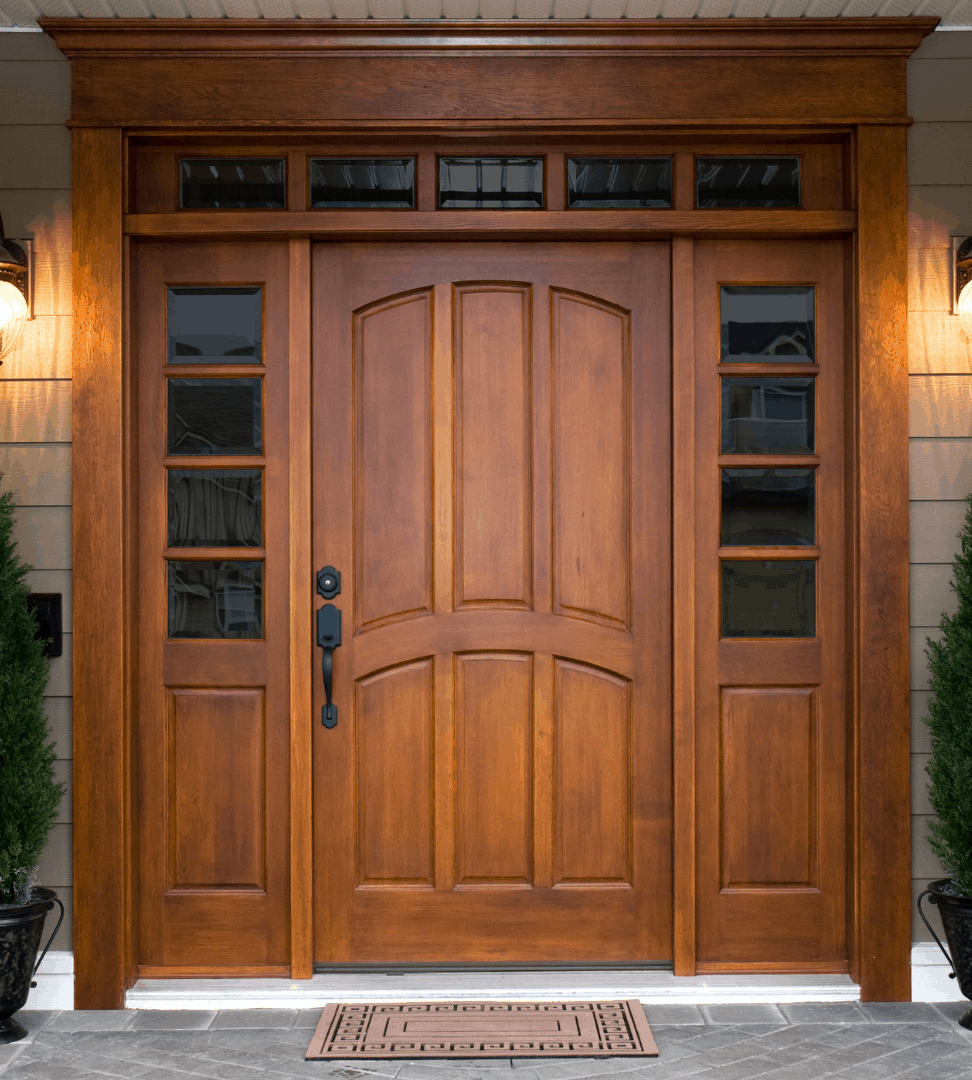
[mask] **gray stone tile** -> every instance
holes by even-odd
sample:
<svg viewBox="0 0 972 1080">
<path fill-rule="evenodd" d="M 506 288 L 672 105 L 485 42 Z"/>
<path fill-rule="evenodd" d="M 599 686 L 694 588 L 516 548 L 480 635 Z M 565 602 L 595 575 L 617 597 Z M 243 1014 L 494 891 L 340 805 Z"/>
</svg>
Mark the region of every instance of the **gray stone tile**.
<svg viewBox="0 0 972 1080">
<path fill-rule="evenodd" d="M 136 1015 L 134 1011 L 126 1010 L 66 1010 L 59 1013 L 49 1021 L 44 1030 L 52 1032 L 102 1031 L 119 1031 L 128 1029 Z"/>
<path fill-rule="evenodd" d="M 298 1016 L 300 1010 L 290 1009 L 240 1009 L 238 1010 L 220 1010 L 216 1015 L 211 1025 L 212 1029 L 255 1029 L 274 1028 L 291 1029 Z"/>
<path fill-rule="evenodd" d="M 784 1025 L 788 1022 L 775 1004 L 725 1004 L 723 1005 L 704 1005 L 700 1007 L 703 1015 L 708 1023 L 723 1025 L 776 1024 Z"/>
<path fill-rule="evenodd" d="M 215 1011 L 177 1009 L 179 1010 L 138 1010 L 130 1029 L 134 1031 L 194 1030 L 204 1030 L 209 1028 L 216 1014 Z"/>
<path fill-rule="evenodd" d="M 870 1002 L 860 1004 L 860 1008 L 872 1023 L 887 1023 L 892 1024 L 930 1022 L 940 1022 L 940 1016 L 935 1008 L 930 1004 L 917 1002 Z"/>
<path fill-rule="evenodd" d="M 697 1006 L 685 1004 L 650 1004 L 642 1006 L 649 1023 L 653 1027 L 657 1025 L 701 1025 L 705 1022 Z"/>
<path fill-rule="evenodd" d="M 779 1009 L 792 1024 L 847 1023 L 868 1023 L 868 1019 L 856 1002 L 803 1002 L 780 1004 Z"/>
<path fill-rule="evenodd" d="M 968 1012 L 972 1009 L 972 1002 L 966 1000 L 962 1001 L 952 1001 L 948 1002 L 934 1003 L 933 1007 L 949 1020 L 957 1021 Z"/>
<path fill-rule="evenodd" d="M 28 1036 L 22 1042 L 32 1042 L 37 1033 L 43 1030 L 58 1014 L 58 1010 L 22 1010 L 16 1014 L 16 1018 L 20 1024 L 28 1030 Z"/>
<path fill-rule="evenodd" d="M 22 1040 L 22 1042 L 0 1045 L 0 1073 L 2 1073 L 5 1067 L 12 1063 L 23 1051 L 27 1045 L 26 1040 Z"/>
<path fill-rule="evenodd" d="M 315 1028 L 320 1020 L 323 1009 L 316 1009 L 303 1009 L 299 1011 L 293 1027 L 298 1028 Z"/>
</svg>

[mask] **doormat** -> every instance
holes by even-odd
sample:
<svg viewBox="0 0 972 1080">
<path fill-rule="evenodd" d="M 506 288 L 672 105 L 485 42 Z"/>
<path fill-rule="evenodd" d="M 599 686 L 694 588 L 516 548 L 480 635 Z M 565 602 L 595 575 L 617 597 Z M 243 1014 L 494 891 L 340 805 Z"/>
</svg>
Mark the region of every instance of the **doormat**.
<svg viewBox="0 0 972 1080">
<path fill-rule="evenodd" d="M 382 1004 L 352 1003 L 326 1005 L 304 1059 L 454 1058 L 636 1056 L 658 1056 L 658 1050 L 639 1000 L 522 1002 L 437 1002 Z"/>
</svg>

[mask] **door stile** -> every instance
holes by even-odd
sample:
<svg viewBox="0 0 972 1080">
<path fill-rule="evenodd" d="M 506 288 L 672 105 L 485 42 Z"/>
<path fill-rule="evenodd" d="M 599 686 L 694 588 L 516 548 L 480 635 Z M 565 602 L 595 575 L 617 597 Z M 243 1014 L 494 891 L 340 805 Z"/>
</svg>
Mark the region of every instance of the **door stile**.
<svg viewBox="0 0 972 1080">
<path fill-rule="evenodd" d="M 312 704 L 313 644 L 311 631 L 313 570 L 311 544 L 311 255 L 309 239 L 291 239 L 289 243 L 289 309 L 288 328 L 290 473 L 289 478 L 290 531 L 289 544 L 290 600 L 290 712 L 291 722 L 290 783 L 291 977 L 295 979 L 310 978 L 313 973 L 313 861 Z"/>
<path fill-rule="evenodd" d="M 695 514 L 695 361 L 694 240 L 690 237 L 674 237 L 672 244 L 672 481 L 673 665 L 673 865 L 674 875 L 673 964 L 675 976 L 696 974 L 696 864 L 695 841 L 696 817 L 696 766 L 695 691 L 696 687 Z"/>
</svg>

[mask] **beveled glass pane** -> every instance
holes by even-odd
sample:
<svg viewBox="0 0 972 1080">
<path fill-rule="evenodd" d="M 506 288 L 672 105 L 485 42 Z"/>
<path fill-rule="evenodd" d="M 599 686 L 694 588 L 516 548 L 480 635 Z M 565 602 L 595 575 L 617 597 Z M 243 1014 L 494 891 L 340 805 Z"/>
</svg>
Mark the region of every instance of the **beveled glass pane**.
<svg viewBox="0 0 972 1080">
<path fill-rule="evenodd" d="M 167 289 L 167 363 L 171 365 L 184 364 L 227 364 L 262 363 L 262 288 L 258 286 L 230 287 L 171 287 Z"/>
<path fill-rule="evenodd" d="M 806 638 L 815 636 L 815 561 L 723 561 L 721 565 L 722 591 L 722 638 Z"/>
<path fill-rule="evenodd" d="M 168 561 L 168 638 L 262 638 L 262 562 L 178 561 Z"/>
<path fill-rule="evenodd" d="M 814 509 L 815 485 L 815 469 L 722 469 L 721 542 L 722 546 L 813 545 L 815 538 Z"/>
<path fill-rule="evenodd" d="M 444 157 L 439 159 L 439 207 L 446 209 L 539 209 L 543 207 L 543 158 L 476 157 Z"/>
<path fill-rule="evenodd" d="M 181 158 L 180 167 L 182 208 L 210 209 L 215 208 L 284 208 L 286 200 L 285 158 L 247 158 Z"/>
<path fill-rule="evenodd" d="M 721 337 L 720 362 L 727 363 L 810 363 L 815 360 L 814 322 L 814 288 L 810 286 L 721 286 Z"/>
<path fill-rule="evenodd" d="M 262 454 L 261 395 L 261 379 L 184 379 L 170 378 L 168 383 L 167 452 L 172 455 Z"/>
<path fill-rule="evenodd" d="M 409 209 L 414 207 L 414 158 L 312 158 L 310 162 L 311 208 L 398 208 Z"/>
<path fill-rule="evenodd" d="M 797 156 L 775 157 L 700 157 L 696 159 L 697 171 L 697 204 L 698 208 L 799 207 L 801 203 L 800 182 L 800 162 Z"/>
<path fill-rule="evenodd" d="M 168 517 L 167 546 L 174 547 L 262 547 L 262 474 L 260 470 L 221 470 L 168 470 Z"/>
<path fill-rule="evenodd" d="M 722 381 L 721 408 L 722 425 L 721 448 L 723 454 L 810 454 L 814 452 L 814 395 L 815 383 L 813 378 L 760 377 L 750 378 L 723 377 Z"/>
<path fill-rule="evenodd" d="M 567 166 L 568 186 L 568 208 L 667 208 L 672 206 L 672 158 L 602 158 L 569 158 Z"/>
</svg>

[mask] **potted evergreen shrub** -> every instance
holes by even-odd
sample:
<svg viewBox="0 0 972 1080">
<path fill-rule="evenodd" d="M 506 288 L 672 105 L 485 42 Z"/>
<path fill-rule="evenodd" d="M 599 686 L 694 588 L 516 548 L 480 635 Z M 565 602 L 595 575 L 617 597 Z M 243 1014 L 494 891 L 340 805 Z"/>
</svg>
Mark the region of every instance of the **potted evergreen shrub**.
<svg viewBox="0 0 972 1080">
<path fill-rule="evenodd" d="M 957 594 L 958 605 L 954 615 L 943 615 L 941 623 L 942 637 L 938 642 L 928 639 L 927 653 L 930 664 L 930 685 L 933 695 L 925 721 L 931 731 L 932 755 L 927 767 L 929 799 L 937 817 L 929 826 L 930 845 L 949 876 L 929 883 L 930 902 L 938 906 L 951 954 L 950 961 L 961 992 L 972 1000 L 972 494 L 960 538 L 960 549 L 953 563 L 953 587 Z M 961 1025 L 972 1029 L 972 1008 L 960 1020 Z"/>
<path fill-rule="evenodd" d="M 10 493 L 0 494 L 0 1044 L 23 1038 L 27 1031 L 12 1017 L 26 1003 L 47 911 L 60 902 L 51 890 L 35 887 L 37 865 L 55 818 L 63 788 L 54 778 L 55 747 L 50 739 L 42 698 L 50 675 L 42 641 L 38 640 L 36 618 L 27 606 L 26 565 L 20 560 L 12 537 L 13 501 Z"/>
</svg>

